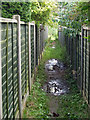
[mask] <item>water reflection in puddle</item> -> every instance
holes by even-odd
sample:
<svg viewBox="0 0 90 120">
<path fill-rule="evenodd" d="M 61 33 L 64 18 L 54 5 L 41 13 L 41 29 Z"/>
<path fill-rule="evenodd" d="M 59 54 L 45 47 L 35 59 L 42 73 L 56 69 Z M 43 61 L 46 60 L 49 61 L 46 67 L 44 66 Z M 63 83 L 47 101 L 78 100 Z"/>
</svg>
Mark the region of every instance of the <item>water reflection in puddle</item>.
<svg viewBox="0 0 90 120">
<path fill-rule="evenodd" d="M 47 73 L 48 77 L 49 78 L 48 83 L 43 86 L 43 90 L 48 93 L 50 93 L 56 96 L 64 94 L 69 92 L 69 89 L 66 85 L 64 81 L 63 83 L 63 79 L 62 81 L 61 77 L 59 77 L 60 72 L 59 74 L 58 71 L 57 73 L 58 69 L 55 69 L 55 67 L 59 68 L 59 71 L 59 72 L 66 69 L 65 68 L 65 67 L 62 61 L 61 63 L 59 60 L 55 59 L 51 59 L 50 61 L 49 59 L 45 65 L 45 69 Z"/>
<path fill-rule="evenodd" d="M 48 93 L 50 93 L 57 96 L 60 95 L 62 95 L 69 92 L 69 88 L 65 86 L 63 82 L 59 80 L 52 80 L 50 81 L 46 84 L 44 85 L 43 90 Z"/>
<path fill-rule="evenodd" d="M 57 66 L 59 69 L 64 70 L 65 68 L 64 64 L 62 63 L 64 62 L 59 62 L 61 61 L 54 59 L 50 59 L 52 60 L 48 60 L 47 64 L 45 65 L 45 69 L 53 71 L 55 66 Z"/>
</svg>

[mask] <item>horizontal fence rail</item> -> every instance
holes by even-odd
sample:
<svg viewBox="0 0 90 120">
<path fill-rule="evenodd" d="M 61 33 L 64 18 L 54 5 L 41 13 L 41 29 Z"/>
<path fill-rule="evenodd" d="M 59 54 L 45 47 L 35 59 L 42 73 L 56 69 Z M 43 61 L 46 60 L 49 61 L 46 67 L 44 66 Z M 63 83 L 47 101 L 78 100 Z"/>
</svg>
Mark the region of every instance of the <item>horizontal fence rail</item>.
<svg viewBox="0 0 90 120">
<path fill-rule="evenodd" d="M 35 68 L 39 63 L 41 54 L 42 54 L 44 47 L 44 40 L 49 38 L 48 37 L 48 35 L 46 39 L 42 34 L 43 34 L 47 32 L 47 29 L 44 30 L 46 31 L 40 31 L 40 28 L 37 27 L 37 25 L 35 25 L 35 22 L 30 23 L 27 23 L 20 21 L 20 16 L 18 15 L 14 15 L 13 18 L 14 19 L 0 18 L 0 33 L 1 37 L 0 42 L 0 66 L 0 119 L 5 118 L 15 118 L 17 117 L 21 118 L 22 116 L 22 112 L 25 102 L 26 98 L 30 92 L 33 80 L 33 77 L 35 73 Z"/>
<path fill-rule="evenodd" d="M 73 70 L 77 73 L 75 75 L 77 82 L 77 84 L 84 97 L 90 107 L 90 27 L 82 26 L 81 33 L 77 34 L 74 34 L 75 29 L 70 29 L 66 27 L 59 27 L 58 34 L 59 40 L 61 43 L 61 45 L 66 45 L 66 48 L 71 61 L 72 69 Z"/>
</svg>

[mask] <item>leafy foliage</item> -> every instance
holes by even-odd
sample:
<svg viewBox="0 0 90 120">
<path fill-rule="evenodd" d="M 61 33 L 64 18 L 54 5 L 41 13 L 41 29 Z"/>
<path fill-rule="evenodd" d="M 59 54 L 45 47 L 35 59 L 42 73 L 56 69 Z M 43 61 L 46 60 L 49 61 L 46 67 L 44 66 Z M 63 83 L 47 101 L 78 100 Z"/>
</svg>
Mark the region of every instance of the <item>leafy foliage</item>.
<svg viewBox="0 0 90 120">
<path fill-rule="evenodd" d="M 38 24 L 44 24 L 42 25 L 48 24 L 52 26 L 53 25 L 53 21 L 52 20 L 53 16 L 57 16 L 59 14 L 56 13 L 55 15 L 55 9 L 56 11 L 57 7 L 55 3 L 56 2 L 48 2 L 44 1 L 46 2 L 32 2 L 31 7 L 31 19 L 33 20 Z"/>
<path fill-rule="evenodd" d="M 30 7 L 31 3 L 27 2 L 2 2 L 2 17 L 7 18 L 12 18 L 13 15 L 20 15 L 22 21 L 26 22 L 30 21 L 31 16 Z"/>
<path fill-rule="evenodd" d="M 86 118 L 90 117 L 88 115 L 88 106 L 84 100 L 82 96 L 77 87 L 77 82 L 72 76 L 71 69 L 70 65 L 69 65 L 66 71 L 65 79 L 66 79 L 70 87 L 70 93 L 59 97 L 59 106 L 58 111 L 61 117 L 62 118 L 76 119 L 74 118 L 78 119 L 82 118 Z"/>
<path fill-rule="evenodd" d="M 85 24 L 89 24 L 89 20 L 88 19 L 89 15 L 88 14 L 88 10 L 90 6 L 90 3 L 89 5 L 87 1 L 86 3 L 84 2 L 85 3 L 81 2 L 73 2 L 69 3 L 59 3 L 59 10 L 60 8 L 59 17 L 59 24 L 63 26 L 67 26 L 67 27 L 76 29 L 80 31 L 81 27 L 81 25 Z"/>
<path fill-rule="evenodd" d="M 12 18 L 13 15 L 17 15 L 17 14 L 21 16 L 21 20 L 27 22 L 31 21 L 35 21 L 36 23 L 36 24 L 40 25 L 38 24 L 44 24 L 42 25 L 48 24 L 52 26 L 53 25 L 53 21 L 51 20 L 55 17 L 53 16 L 57 16 L 57 12 L 56 14 L 55 11 L 57 8 L 56 4 L 53 2 L 38 2 L 39 1 L 37 0 L 37 2 L 6 2 L 2 2 L 2 17 L 7 18 Z"/>
</svg>

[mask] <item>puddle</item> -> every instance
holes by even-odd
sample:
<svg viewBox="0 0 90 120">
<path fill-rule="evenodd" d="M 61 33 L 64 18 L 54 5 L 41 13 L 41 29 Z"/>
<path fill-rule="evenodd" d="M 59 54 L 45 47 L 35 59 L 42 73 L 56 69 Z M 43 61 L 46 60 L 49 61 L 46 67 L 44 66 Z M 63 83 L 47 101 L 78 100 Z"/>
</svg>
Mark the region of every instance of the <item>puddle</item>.
<svg viewBox="0 0 90 120">
<path fill-rule="evenodd" d="M 63 62 L 58 61 L 60 60 L 55 59 L 51 59 L 50 61 L 49 59 L 45 66 L 45 69 L 52 71 L 56 68 L 55 67 L 56 65 L 59 69 L 64 70 L 65 68 L 64 64 L 63 63 Z"/>
<path fill-rule="evenodd" d="M 64 84 L 62 81 L 57 79 L 58 80 L 51 80 L 46 84 L 43 86 L 43 90 L 48 93 L 50 93 L 56 96 L 62 95 L 69 92 L 69 88 L 65 85 Z"/>
<path fill-rule="evenodd" d="M 45 70 L 47 74 L 48 78 L 47 82 L 48 81 L 43 87 L 43 90 L 48 93 L 52 94 L 56 96 L 62 95 L 69 92 L 69 88 L 66 84 L 62 77 L 63 73 L 64 73 L 65 67 L 64 63 L 56 59 L 51 59 L 50 61 L 49 59 L 45 65 Z"/>
</svg>

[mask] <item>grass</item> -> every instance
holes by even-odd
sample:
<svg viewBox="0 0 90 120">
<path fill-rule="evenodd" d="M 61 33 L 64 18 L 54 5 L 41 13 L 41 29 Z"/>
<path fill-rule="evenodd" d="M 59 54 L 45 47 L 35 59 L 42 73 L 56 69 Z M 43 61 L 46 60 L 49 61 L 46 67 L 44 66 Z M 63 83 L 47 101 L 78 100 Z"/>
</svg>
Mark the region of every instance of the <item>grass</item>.
<svg viewBox="0 0 90 120">
<path fill-rule="evenodd" d="M 88 118 L 88 106 L 84 100 L 82 96 L 77 87 L 77 84 L 75 79 L 73 77 L 72 79 L 72 74 L 70 73 L 70 69 L 69 67 L 66 71 L 66 75 L 65 77 L 67 81 L 68 85 L 69 83 L 70 89 L 70 93 L 67 94 L 59 97 L 59 103 L 58 112 L 61 118 L 79 118 L 77 119 L 84 118 Z"/>
<path fill-rule="evenodd" d="M 49 111 L 48 104 L 49 99 L 45 92 L 41 89 L 41 86 L 46 82 L 47 78 L 46 74 L 45 73 L 45 62 L 49 59 L 54 58 L 64 60 L 65 58 L 64 59 L 65 55 L 65 47 L 63 50 L 60 46 L 59 42 L 57 41 L 58 40 L 54 41 L 54 43 L 56 46 L 56 48 L 54 49 L 50 48 L 53 46 L 53 41 L 49 40 L 47 41 L 47 45 L 44 51 L 43 58 L 41 61 L 39 66 L 38 67 L 37 75 L 36 76 L 36 80 L 33 85 L 32 88 L 31 94 L 29 96 L 26 102 L 26 106 L 23 112 L 23 118 L 48 118 Z"/>
<path fill-rule="evenodd" d="M 26 103 L 26 106 L 23 113 L 23 118 L 43 118 L 47 119 L 48 118 L 49 110 L 48 102 L 50 101 L 48 96 L 46 94 L 41 88 L 44 83 L 46 82 L 47 78 L 46 74 L 45 73 L 45 65 L 46 61 L 53 58 L 58 59 L 64 62 L 64 63 L 68 63 L 67 58 L 66 51 L 65 47 L 61 47 L 58 40 L 52 40 L 48 39 L 50 40 L 46 41 L 47 43 L 46 47 L 44 51 L 43 57 L 41 61 L 39 66 L 38 67 L 37 75 L 36 76 L 36 80 L 33 85 L 32 88 L 31 94 L 29 96 Z M 59 96 L 58 99 L 59 101 L 58 112 L 60 116 L 60 118 L 87 118 L 88 116 L 87 109 L 87 105 L 83 99 L 76 85 L 76 84 L 75 80 L 71 77 L 72 75 L 69 67 L 66 71 L 66 75 L 65 78 L 70 86 L 70 93 L 65 95 Z M 53 44 L 55 45 L 55 49 L 51 48 L 53 45 Z"/>
</svg>

